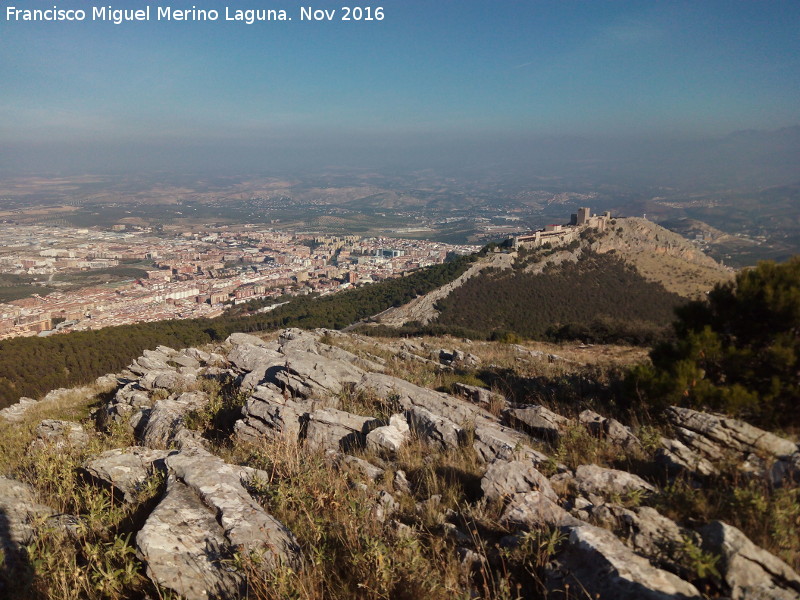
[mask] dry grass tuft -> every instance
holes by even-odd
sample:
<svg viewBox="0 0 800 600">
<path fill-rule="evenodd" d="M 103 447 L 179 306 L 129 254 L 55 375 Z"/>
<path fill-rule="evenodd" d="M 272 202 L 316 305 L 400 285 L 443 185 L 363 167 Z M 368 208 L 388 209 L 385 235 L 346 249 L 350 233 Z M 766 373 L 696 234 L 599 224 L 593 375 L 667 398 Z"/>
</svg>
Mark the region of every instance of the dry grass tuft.
<svg viewBox="0 0 800 600">
<path fill-rule="evenodd" d="M 106 390 L 91 386 L 88 391 L 66 394 L 54 401 L 43 402 L 33 407 L 21 424 L 0 424 L 0 468 L 3 473 L 29 484 L 36 490 L 38 502 L 52 508 L 59 514 L 74 516 L 66 529 L 60 519 L 39 519 L 34 525 L 34 537 L 26 549 L 26 568 L 4 582 L 9 598 L 54 599 L 103 599 L 120 600 L 161 593 L 146 579 L 132 543 L 135 514 L 160 494 L 162 476 L 155 473 L 142 487 L 135 503 L 125 504 L 109 490 L 96 487 L 82 477 L 80 468 L 87 458 L 109 449 L 133 445 L 132 433 L 121 427 L 112 427 L 106 434 L 92 434 L 87 446 L 44 444 L 31 448 L 36 426 L 43 419 L 83 420 L 88 431 L 94 429 L 88 415 Z"/>
</svg>

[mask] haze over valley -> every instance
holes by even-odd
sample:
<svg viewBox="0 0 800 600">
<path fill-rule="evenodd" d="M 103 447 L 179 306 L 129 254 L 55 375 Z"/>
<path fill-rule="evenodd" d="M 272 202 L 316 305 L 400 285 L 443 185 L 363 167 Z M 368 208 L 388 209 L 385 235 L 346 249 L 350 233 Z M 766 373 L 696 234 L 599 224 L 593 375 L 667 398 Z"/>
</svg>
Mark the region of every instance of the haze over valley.
<svg viewBox="0 0 800 600">
<path fill-rule="evenodd" d="M 476 139 L 470 156 L 463 156 L 466 147 L 451 143 L 442 145 L 438 160 L 406 150 L 403 156 L 419 163 L 409 168 L 383 155 L 375 168 L 346 154 L 337 156 L 342 166 L 272 167 L 265 157 L 260 168 L 226 167 L 222 164 L 201 168 L 202 158 L 189 170 L 179 170 L 169 161 L 170 170 L 93 171 L 86 163 L 83 171 L 26 175 L 18 171 L 0 179 L 1 219 L 12 224 L 58 224 L 106 229 L 116 226 L 198 228 L 215 224 L 260 224 L 279 229 L 337 235 L 384 235 L 465 244 L 482 244 L 559 221 L 568 212 L 584 204 L 621 216 L 643 216 L 696 240 L 709 254 L 734 266 L 749 266 L 762 259 L 785 259 L 800 249 L 800 227 L 796 210 L 800 185 L 800 130 L 799 126 L 775 131 L 744 131 L 717 138 L 669 143 L 566 138 L 527 142 L 518 147 L 509 141 L 487 150 Z"/>
<path fill-rule="evenodd" d="M 0 598 L 30 600 L 322 600 L 579 600 L 799 600 L 800 574 L 800 2 L 720 0 L 526 2 L 398 0 L 347 5 L 200 1 L 190 6 L 130 0 L 106 6 L 95 0 L 32 0 L 0 10 L 0 531 Z"/>
</svg>

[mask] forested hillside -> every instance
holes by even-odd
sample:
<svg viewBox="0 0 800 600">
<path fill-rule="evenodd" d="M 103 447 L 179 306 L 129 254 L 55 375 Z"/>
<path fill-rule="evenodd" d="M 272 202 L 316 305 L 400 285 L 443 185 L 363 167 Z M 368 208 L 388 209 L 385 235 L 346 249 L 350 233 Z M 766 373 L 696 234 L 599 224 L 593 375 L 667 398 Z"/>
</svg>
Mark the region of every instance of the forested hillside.
<svg viewBox="0 0 800 600">
<path fill-rule="evenodd" d="M 439 303 L 440 316 L 436 322 L 439 326 L 472 330 L 486 334 L 508 332 L 531 338 L 584 337 L 591 341 L 609 341 L 650 342 L 672 321 L 674 308 L 685 301 L 679 296 L 666 291 L 661 285 L 646 280 L 631 267 L 612 255 L 585 253 L 576 263 L 567 262 L 539 273 L 511 270 L 486 272 L 468 281 Z"/>
<path fill-rule="evenodd" d="M 415 272 L 407 276 L 320 298 L 308 297 L 296 298 L 271 312 L 249 315 L 240 310 L 215 319 L 200 319 L 139 324 L 39 338 L 17 338 L 0 342 L 0 408 L 15 402 L 22 396 L 37 397 L 54 388 L 79 385 L 103 374 L 120 370 L 145 349 L 163 345 L 180 348 L 224 339 L 234 331 L 265 331 L 292 326 L 307 328 L 323 327 L 341 328 L 394 306 L 398 306 L 421 294 L 429 292 L 459 276 L 475 257 L 462 257 L 454 261 Z"/>
</svg>

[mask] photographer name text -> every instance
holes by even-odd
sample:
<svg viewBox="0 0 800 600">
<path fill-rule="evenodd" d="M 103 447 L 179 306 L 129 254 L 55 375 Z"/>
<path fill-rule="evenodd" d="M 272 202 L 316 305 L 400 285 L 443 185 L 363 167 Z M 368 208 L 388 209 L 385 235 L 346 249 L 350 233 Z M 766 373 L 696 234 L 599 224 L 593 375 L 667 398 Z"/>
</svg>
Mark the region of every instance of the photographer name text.
<svg viewBox="0 0 800 600">
<path fill-rule="evenodd" d="M 245 9 L 226 6 L 219 9 L 210 9 L 194 7 L 177 9 L 167 5 L 159 6 L 148 6 L 138 9 L 119 9 L 112 6 L 93 6 L 86 9 L 63 9 L 56 6 L 45 9 L 23 9 L 8 5 L 5 10 L 5 17 L 7 22 L 74 22 L 93 21 L 106 22 L 116 25 L 139 22 L 156 21 L 199 22 L 236 22 L 250 25 L 261 22 L 278 22 L 291 20 L 326 22 L 334 21 L 377 22 L 385 19 L 384 7 L 366 6 L 342 6 L 338 8 L 317 9 L 312 6 L 300 6 L 293 10 L 279 9 Z"/>
</svg>

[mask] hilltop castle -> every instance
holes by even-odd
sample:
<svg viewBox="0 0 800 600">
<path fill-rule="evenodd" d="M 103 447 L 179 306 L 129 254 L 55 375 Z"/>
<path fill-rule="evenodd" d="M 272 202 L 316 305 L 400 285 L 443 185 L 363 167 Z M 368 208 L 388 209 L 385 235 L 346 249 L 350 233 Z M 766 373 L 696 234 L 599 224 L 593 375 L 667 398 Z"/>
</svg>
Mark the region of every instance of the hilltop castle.
<svg viewBox="0 0 800 600">
<path fill-rule="evenodd" d="M 611 214 L 607 211 L 600 215 L 592 215 L 590 207 L 580 207 L 577 212 L 571 215 L 570 223 L 566 225 L 553 224 L 531 233 L 513 237 L 513 247 L 517 249 L 522 246 L 536 248 L 548 243 L 554 246 L 567 244 L 577 239 L 581 232 L 588 228 L 593 228 L 601 232 L 605 230 L 611 218 Z"/>
</svg>

